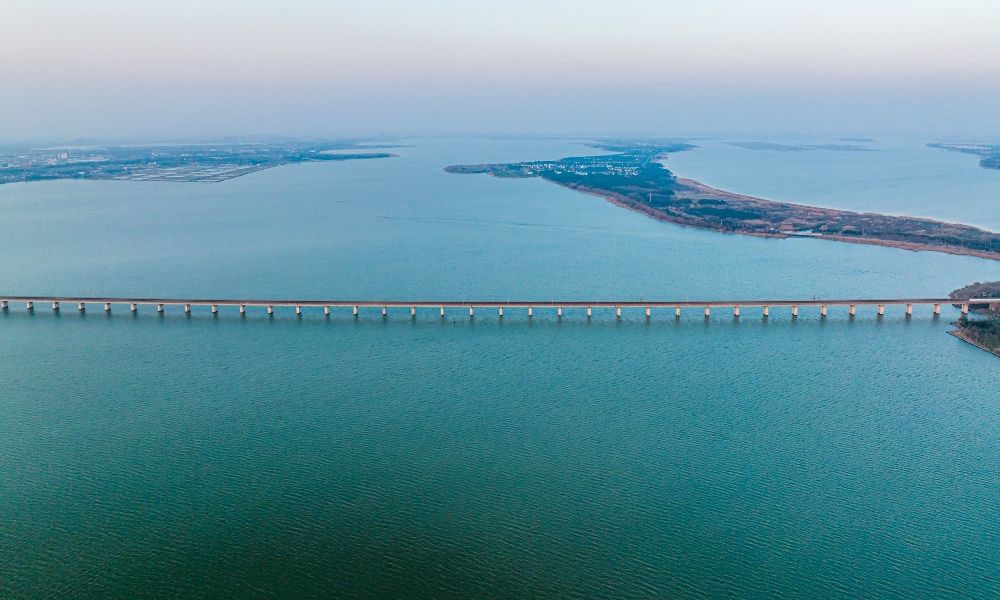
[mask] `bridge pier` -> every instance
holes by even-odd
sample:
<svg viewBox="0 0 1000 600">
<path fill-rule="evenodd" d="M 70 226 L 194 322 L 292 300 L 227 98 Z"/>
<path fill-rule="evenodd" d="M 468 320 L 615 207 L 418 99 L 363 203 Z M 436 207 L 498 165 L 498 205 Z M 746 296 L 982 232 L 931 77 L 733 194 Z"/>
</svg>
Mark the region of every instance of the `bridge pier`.
<svg viewBox="0 0 1000 600">
<path fill-rule="evenodd" d="M 113 305 L 127 306 L 132 313 L 137 313 L 139 304 L 155 306 L 158 313 L 163 313 L 167 305 L 182 306 L 185 313 L 190 314 L 193 306 L 209 307 L 213 315 L 218 314 L 220 306 L 237 306 L 241 316 L 246 314 L 250 299 L 171 299 L 112 297 L 8 296 L 0 300 L 0 308 L 7 309 L 10 302 L 23 302 L 28 311 L 34 310 L 36 301 L 51 305 L 53 311 L 61 310 L 62 302 L 71 302 L 83 313 L 88 303 L 101 305 L 110 314 Z M 845 299 L 841 300 L 803 300 L 806 304 L 797 304 L 798 300 L 747 300 L 749 307 L 759 306 L 765 319 L 770 315 L 770 305 L 762 302 L 778 302 L 779 308 L 789 307 L 793 318 L 799 317 L 799 307 L 818 307 L 820 317 L 827 318 L 830 306 L 848 306 L 851 319 L 855 317 L 858 306 L 876 306 L 879 318 L 885 315 L 887 306 L 903 305 L 907 319 L 913 316 L 915 305 L 932 305 L 935 318 L 941 314 L 942 306 L 949 304 L 956 305 L 964 316 L 969 314 L 973 303 L 997 306 L 1000 300 L 962 298 L 944 299 L 904 297 L 880 300 Z M 310 300 L 305 304 L 291 300 L 258 300 L 252 306 L 266 307 L 268 316 L 274 314 L 274 306 L 294 307 L 296 316 L 303 315 L 303 308 L 322 307 L 324 316 L 332 315 L 332 308 L 352 306 L 353 316 L 358 317 L 361 307 L 380 308 L 383 318 L 388 316 L 389 301 L 383 300 L 362 301 L 351 306 L 340 300 Z M 669 308 L 670 302 L 631 302 L 619 305 L 615 300 L 589 304 L 585 301 L 572 301 L 570 308 L 584 308 L 588 319 L 593 318 L 595 306 L 600 309 L 613 308 L 616 319 L 623 319 L 623 308 L 641 309 L 647 320 L 652 318 L 652 308 Z M 729 306 L 713 300 L 695 301 L 683 300 L 673 305 L 675 316 L 680 318 L 683 308 L 702 306 L 706 318 L 710 316 L 712 308 L 732 307 L 734 318 L 740 318 L 744 305 L 735 300 Z M 500 319 L 508 308 L 525 308 L 529 319 L 534 316 L 534 306 L 527 301 L 512 300 L 508 301 L 494 300 L 478 306 L 495 306 Z M 431 309 L 435 301 L 420 301 L 405 304 L 393 301 L 393 307 L 402 309 L 409 305 L 411 318 L 415 319 L 420 307 Z M 438 305 L 441 318 L 445 317 L 447 306 L 468 307 L 470 317 L 474 317 L 476 305 L 463 300 Z M 561 319 L 565 306 L 555 301 L 543 302 L 543 307 L 556 308 L 556 314 Z"/>
</svg>

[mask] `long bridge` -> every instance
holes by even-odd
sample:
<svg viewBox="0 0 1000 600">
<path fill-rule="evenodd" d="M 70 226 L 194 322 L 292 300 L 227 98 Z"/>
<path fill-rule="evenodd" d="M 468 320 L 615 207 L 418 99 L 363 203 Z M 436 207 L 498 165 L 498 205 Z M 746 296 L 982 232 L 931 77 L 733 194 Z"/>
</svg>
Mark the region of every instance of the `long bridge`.
<svg viewBox="0 0 1000 600">
<path fill-rule="evenodd" d="M 963 315 L 969 314 L 970 306 L 989 306 L 993 311 L 1000 310 L 1000 298 L 901 298 L 791 299 L 681 300 L 673 301 L 653 300 L 355 300 L 174 298 L 53 296 L 0 296 L 0 310 L 9 310 L 10 303 L 21 303 L 28 310 L 34 310 L 36 305 L 50 305 L 52 310 L 60 311 L 62 304 L 75 305 L 78 311 L 85 311 L 89 305 L 101 306 L 105 312 L 111 312 L 113 305 L 127 306 L 132 313 L 137 312 L 140 306 L 151 306 L 161 313 L 168 307 L 180 307 L 189 314 L 194 306 L 209 307 L 214 315 L 223 306 L 238 307 L 240 314 L 245 314 L 250 307 L 266 310 L 267 314 L 273 314 L 276 307 L 294 307 L 297 316 L 306 308 L 321 309 L 326 316 L 335 308 L 348 308 L 357 317 L 360 308 L 377 308 L 386 317 L 389 308 L 409 308 L 411 316 L 416 316 L 418 309 L 434 309 L 443 317 L 447 309 L 461 309 L 473 317 L 477 309 L 496 310 L 501 318 L 505 310 L 524 309 L 530 318 L 536 309 L 554 309 L 560 318 L 566 309 L 585 309 L 589 318 L 595 308 L 614 309 L 616 317 L 621 317 L 624 309 L 644 310 L 646 318 L 651 317 L 653 309 L 672 309 L 679 318 L 683 309 L 701 309 L 708 318 L 713 308 L 732 310 L 733 317 L 739 317 L 743 308 L 758 308 L 764 317 L 769 316 L 771 308 L 789 308 L 792 316 L 797 317 L 802 307 L 818 308 L 821 316 L 826 317 L 830 307 L 846 307 L 850 316 L 856 316 L 858 307 L 874 307 L 876 315 L 883 316 L 887 306 L 902 306 L 907 317 L 912 315 L 914 306 L 930 306 L 935 316 L 940 314 L 942 305 L 958 305 Z"/>
</svg>

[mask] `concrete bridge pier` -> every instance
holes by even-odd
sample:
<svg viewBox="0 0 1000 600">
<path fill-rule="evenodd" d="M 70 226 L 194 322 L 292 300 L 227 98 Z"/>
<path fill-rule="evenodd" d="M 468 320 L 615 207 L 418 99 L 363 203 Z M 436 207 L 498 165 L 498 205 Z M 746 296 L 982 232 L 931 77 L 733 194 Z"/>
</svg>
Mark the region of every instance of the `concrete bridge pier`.
<svg viewBox="0 0 1000 600">
<path fill-rule="evenodd" d="M 52 310 L 55 311 L 59 311 L 60 307 L 60 303 L 56 301 L 52 302 Z"/>
<path fill-rule="evenodd" d="M 267 305 L 267 314 L 269 315 L 273 315 L 274 309 L 273 310 L 273 305 Z"/>
<path fill-rule="evenodd" d="M 913 305 L 909 303 L 905 305 L 905 313 L 907 317 L 912 316 L 913 312 Z"/>
<path fill-rule="evenodd" d="M 762 309 L 762 313 L 764 318 L 770 317 L 769 316 L 769 306 L 765 305 L 764 305 Z"/>
<path fill-rule="evenodd" d="M 245 315 L 246 311 L 246 305 L 244 304 L 240 304 L 239 307 L 239 312 L 241 315 Z"/>
<path fill-rule="evenodd" d="M 850 304 L 849 307 L 849 316 L 853 318 L 856 314 L 856 305 L 854 304 Z"/>
<path fill-rule="evenodd" d="M 820 311 L 821 317 L 826 317 L 828 312 L 827 309 L 827 305 L 823 304 L 822 306 L 821 304 Z"/>
<path fill-rule="evenodd" d="M 884 316 L 885 312 L 885 309 L 883 304 L 878 304 L 877 307 L 877 315 L 880 316 Z"/>
<path fill-rule="evenodd" d="M 616 306 L 616 318 L 621 318 L 621 306 Z"/>
<path fill-rule="evenodd" d="M 651 308 L 647 306 L 645 310 L 645 316 L 648 320 L 651 316 Z"/>
<path fill-rule="evenodd" d="M 104 303 L 104 311 L 106 312 L 110 312 L 111 310 L 111 304 L 109 303 Z"/>
<path fill-rule="evenodd" d="M 381 311 L 382 316 L 385 317 L 387 316 L 387 307 L 384 305 L 383 304 Z"/>
<path fill-rule="evenodd" d="M 5 310 L 9 309 L 8 308 L 8 302 L 7 300 L 4 300 L 0 301 L 0 309 Z"/>
<path fill-rule="evenodd" d="M 498 306 L 498 317 L 502 318 L 503 316 L 503 306 Z"/>
<path fill-rule="evenodd" d="M 793 305 L 792 308 L 792 317 L 797 317 L 798 315 L 798 307 L 797 305 Z"/>
<path fill-rule="evenodd" d="M 34 309 L 33 302 L 31 301 L 27 301 L 26 304 L 26 309 L 30 311 Z"/>
<path fill-rule="evenodd" d="M 708 306 L 707 305 L 704 309 L 704 315 L 706 318 L 710 317 L 710 307 Z"/>
<path fill-rule="evenodd" d="M 560 307 L 557 307 L 557 317 L 561 318 L 562 316 L 563 311 L 562 306 L 558 306 Z"/>
<path fill-rule="evenodd" d="M 330 314 L 330 306 L 328 305 L 324 305 L 323 310 L 324 308 L 324 316 L 329 316 Z"/>
<path fill-rule="evenodd" d="M 589 305 L 586 310 L 586 314 L 588 318 L 592 317 L 592 309 Z"/>
<path fill-rule="evenodd" d="M 963 316 L 968 315 L 969 311 L 969 305 L 968 303 L 965 303 L 961 304 L 961 313 Z"/>
<path fill-rule="evenodd" d="M 675 318 L 680 318 L 681 314 L 681 307 L 679 306 L 675 306 Z"/>
<path fill-rule="evenodd" d="M 533 315 L 533 309 L 530 305 L 527 309 L 527 315 L 530 319 Z"/>
<path fill-rule="evenodd" d="M 164 311 L 164 305 L 162 304 L 157 304 L 156 308 L 158 313 L 163 313 Z"/>
<path fill-rule="evenodd" d="M 138 312 L 137 311 L 137 304 L 135 303 L 130 303 L 130 311 L 134 313 Z"/>
<path fill-rule="evenodd" d="M 353 316 L 357 317 L 358 315 L 358 307 L 359 306 L 355 305 L 353 307 Z"/>
<path fill-rule="evenodd" d="M 440 317 L 445 317 L 445 309 L 442 305 L 440 308 Z"/>
<path fill-rule="evenodd" d="M 941 305 L 939 304 L 934 304 L 933 307 L 933 314 L 936 316 L 940 315 L 941 309 Z"/>
<path fill-rule="evenodd" d="M 415 306 L 411 306 L 411 311 L 410 309 L 411 314 L 411 318 L 415 318 L 416 316 L 416 310 Z"/>
<path fill-rule="evenodd" d="M 474 317 L 474 307 L 470 305 L 469 308 L 469 314 L 470 318 Z"/>
<path fill-rule="evenodd" d="M 85 311 L 85 303 L 81 302 L 77 304 L 78 311 L 83 312 Z"/>
<path fill-rule="evenodd" d="M 184 312 L 190 314 L 191 312 L 191 305 L 189 304 L 184 304 Z"/>
<path fill-rule="evenodd" d="M 211 313 L 213 314 L 217 314 L 218 312 L 218 307 L 216 304 L 212 304 L 211 307 Z"/>
<path fill-rule="evenodd" d="M 733 316 L 737 319 L 740 315 L 740 306 L 738 305 L 734 305 L 733 310 Z"/>
</svg>

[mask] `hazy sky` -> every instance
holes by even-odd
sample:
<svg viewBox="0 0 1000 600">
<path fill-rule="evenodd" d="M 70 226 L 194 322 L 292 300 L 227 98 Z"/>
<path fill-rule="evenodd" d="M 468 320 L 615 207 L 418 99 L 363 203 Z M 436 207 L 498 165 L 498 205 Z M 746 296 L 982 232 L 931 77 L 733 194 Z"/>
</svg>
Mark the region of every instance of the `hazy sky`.
<svg viewBox="0 0 1000 600">
<path fill-rule="evenodd" d="M 894 133 L 1000 139 L 1000 3 L 996 0 L 750 0 L 548 0 L 463 1 L 209 0 L 0 0 L 0 141 L 89 137 L 194 137 L 233 134 L 349 135 L 390 134 L 645 134 L 650 135 L 815 133 L 854 134 Z"/>
</svg>

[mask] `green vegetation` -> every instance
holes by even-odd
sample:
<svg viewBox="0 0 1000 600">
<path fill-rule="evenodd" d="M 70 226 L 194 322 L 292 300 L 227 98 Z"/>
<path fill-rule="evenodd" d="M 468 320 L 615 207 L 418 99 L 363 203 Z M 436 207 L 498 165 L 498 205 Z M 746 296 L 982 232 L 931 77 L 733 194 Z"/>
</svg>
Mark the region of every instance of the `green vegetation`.
<svg viewBox="0 0 1000 600">
<path fill-rule="evenodd" d="M 964 318 L 954 324 L 960 329 L 952 333 L 958 336 L 1000 356 L 1000 304 L 982 304 L 970 303 L 969 307 L 971 312 L 985 315 L 986 318 Z M 950 294 L 951 298 L 971 299 L 1000 298 L 1000 280 L 991 282 L 977 282 L 954 291 Z"/>
<path fill-rule="evenodd" d="M 445 170 L 452 173 L 485 173 L 500 177 L 539 177 L 572 189 L 601 195 L 617 203 L 662 220 L 721 231 L 773 237 L 804 236 L 826 239 L 973 255 L 1000 260 L 1000 234 L 968 226 L 925 219 L 846 211 L 778 202 L 713 189 L 695 181 L 679 179 L 659 162 L 666 154 L 695 148 L 683 142 L 610 140 L 591 145 L 614 154 L 563 158 L 559 160 L 516 163 L 448 166 Z"/>
<path fill-rule="evenodd" d="M 951 292 L 950 297 L 966 299 L 973 298 L 983 299 L 984 298 L 1000 298 L 1000 281 L 995 281 L 991 282 L 977 282 Z M 991 305 L 974 303 L 969 306 L 971 311 L 984 313 L 1000 313 L 1000 305 L 996 304 Z"/>
<path fill-rule="evenodd" d="M 962 337 L 996 354 L 1000 355 L 1000 317 L 992 317 L 985 319 L 963 319 L 957 323 Z"/>
</svg>

